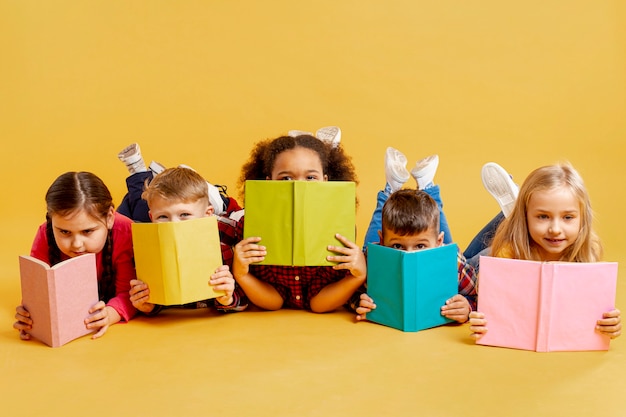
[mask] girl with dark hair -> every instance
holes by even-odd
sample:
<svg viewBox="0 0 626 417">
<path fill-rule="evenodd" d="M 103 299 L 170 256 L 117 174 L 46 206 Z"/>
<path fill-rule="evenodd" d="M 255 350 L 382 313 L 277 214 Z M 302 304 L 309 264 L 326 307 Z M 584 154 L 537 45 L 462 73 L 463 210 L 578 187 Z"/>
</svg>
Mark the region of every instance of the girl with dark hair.
<svg viewBox="0 0 626 417">
<path fill-rule="evenodd" d="M 131 220 L 115 211 L 111 195 L 108 189 L 99 177 L 89 172 L 67 172 L 58 177 L 52 184 L 46 194 L 47 213 L 46 222 L 39 227 L 31 249 L 31 256 L 53 265 L 67 259 L 87 253 L 96 253 L 98 289 L 100 301 L 85 313 L 85 324 L 87 328 L 97 330 L 92 337 L 97 338 L 104 334 L 109 326 L 122 320 L 127 322 L 135 315 L 136 311 L 129 298 L 130 280 L 136 278 L 133 256 L 131 229 Z M 32 320 L 27 310 L 21 305 L 16 308 L 16 321 L 13 327 L 19 330 L 22 339 L 30 339 L 28 332 L 32 325 Z"/>
</svg>

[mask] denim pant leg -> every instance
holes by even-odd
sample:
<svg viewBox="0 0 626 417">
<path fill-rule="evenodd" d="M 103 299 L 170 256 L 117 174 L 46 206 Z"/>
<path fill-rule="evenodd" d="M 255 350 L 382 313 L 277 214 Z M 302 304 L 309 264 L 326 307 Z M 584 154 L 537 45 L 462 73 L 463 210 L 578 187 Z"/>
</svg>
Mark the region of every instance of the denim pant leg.
<svg viewBox="0 0 626 417">
<path fill-rule="evenodd" d="M 384 191 L 379 191 L 377 197 L 377 204 L 372 216 L 368 229 L 365 236 L 363 250 L 365 250 L 368 243 L 377 243 L 381 240 L 378 235 L 378 231 L 382 230 L 382 209 L 388 198 L 389 192 L 387 185 Z M 434 185 L 423 190 L 431 196 L 438 206 L 440 215 L 440 231 L 444 231 L 444 244 L 452 243 L 452 238 L 448 223 L 443 210 L 443 206 L 440 195 L 440 189 L 438 185 Z"/>
<path fill-rule="evenodd" d="M 443 205 L 440 194 L 440 187 L 437 185 L 433 185 L 422 190 L 430 195 L 434 200 L 436 202 L 439 209 L 440 219 L 440 231 L 444 231 L 444 237 L 443 244 L 449 244 L 453 242 L 453 241 L 447 220 L 443 210 Z"/>
<path fill-rule="evenodd" d="M 500 212 L 475 236 L 463 253 L 466 259 L 470 259 L 481 253 L 485 249 L 489 247 L 499 224 L 504 220 L 504 215 Z"/>
<path fill-rule="evenodd" d="M 382 228 L 382 209 L 384 204 L 388 198 L 388 194 L 384 191 L 379 191 L 377 195 L 377 202 L 376 207 L 373 213 L 364 239 L 363 250 L 365 251 L 368 243 L 379 243 L 380 239 L 378 233 Z"/>
</svg>

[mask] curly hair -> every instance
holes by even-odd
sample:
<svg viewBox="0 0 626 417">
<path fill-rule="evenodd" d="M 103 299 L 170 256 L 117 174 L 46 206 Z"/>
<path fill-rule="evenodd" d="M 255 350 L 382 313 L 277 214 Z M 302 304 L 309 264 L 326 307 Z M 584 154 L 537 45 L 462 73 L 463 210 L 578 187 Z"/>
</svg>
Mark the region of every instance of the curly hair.
<svg viewBox="0 0 626 417">
<path fill-rule="evenodd" d="M 256 143 L 251 152 L 248 161 L 243 165 L 237 186 L 239 194 L 243 198 L 246 180 L 264 180 L 270 177 L 277 157 L 284 152 L 299 147 L 314 151 L 319 156 L 323 170 L 323 174 L 327 176 L 329 181 L 350 181 L 359 184 L 351 158 L 344 151 L 341 145 L 335 146 L 310 135 L 283 136 L 273 139 L 267 139 Z"/>
</svg>

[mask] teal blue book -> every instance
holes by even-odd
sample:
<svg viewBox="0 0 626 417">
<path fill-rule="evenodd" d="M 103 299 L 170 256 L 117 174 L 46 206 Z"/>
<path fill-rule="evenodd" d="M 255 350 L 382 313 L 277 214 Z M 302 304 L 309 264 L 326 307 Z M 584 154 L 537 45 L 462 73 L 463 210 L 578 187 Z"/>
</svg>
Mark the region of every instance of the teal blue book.
<svg viewBox="0 0 626 417">
<path fill-rule="evenodd" d="M 413 332 L 442 325 L 453 321 L 442 316 L 440 310 L 447 300 L 458 293 L 458 276 L 457 245 L 452 244 L 430 249 L 409 252 L 368 243 L 367 254 L 367 293 L 374 301 L 377 308 L 366 315 L 368 320 L 407 332 Z"/>
</svg>

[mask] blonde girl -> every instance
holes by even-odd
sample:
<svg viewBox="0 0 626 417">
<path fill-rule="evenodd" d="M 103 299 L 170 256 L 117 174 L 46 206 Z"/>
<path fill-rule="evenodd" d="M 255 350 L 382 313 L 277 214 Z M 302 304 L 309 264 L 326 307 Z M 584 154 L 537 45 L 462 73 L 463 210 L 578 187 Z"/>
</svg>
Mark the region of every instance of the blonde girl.
<svg viewBox="0 0 626 417">
<path fill-rule="evenodd" d="M 512 213 L 499 225 L 491 245 L 491 256 L 515 259 L 539 261 L 584 262 L 596 262 L 602 259 L 602 245 L 592 226 L 593 215 L 589 198 L 581 176 L 571 165 L 566 163 L 541 167 L 532 172 L 521 186 Z M 596 330 L 613 338 L 618 337 L 621 333 L 621 319 L 619 310 L 615 309 L 603 314 L 603 318 L 597 321 Z M 482 312 L 471 312 L 470 317 L 470 329 L 477 340 L 487 332 L 487 321 Z"/>
</svg>

